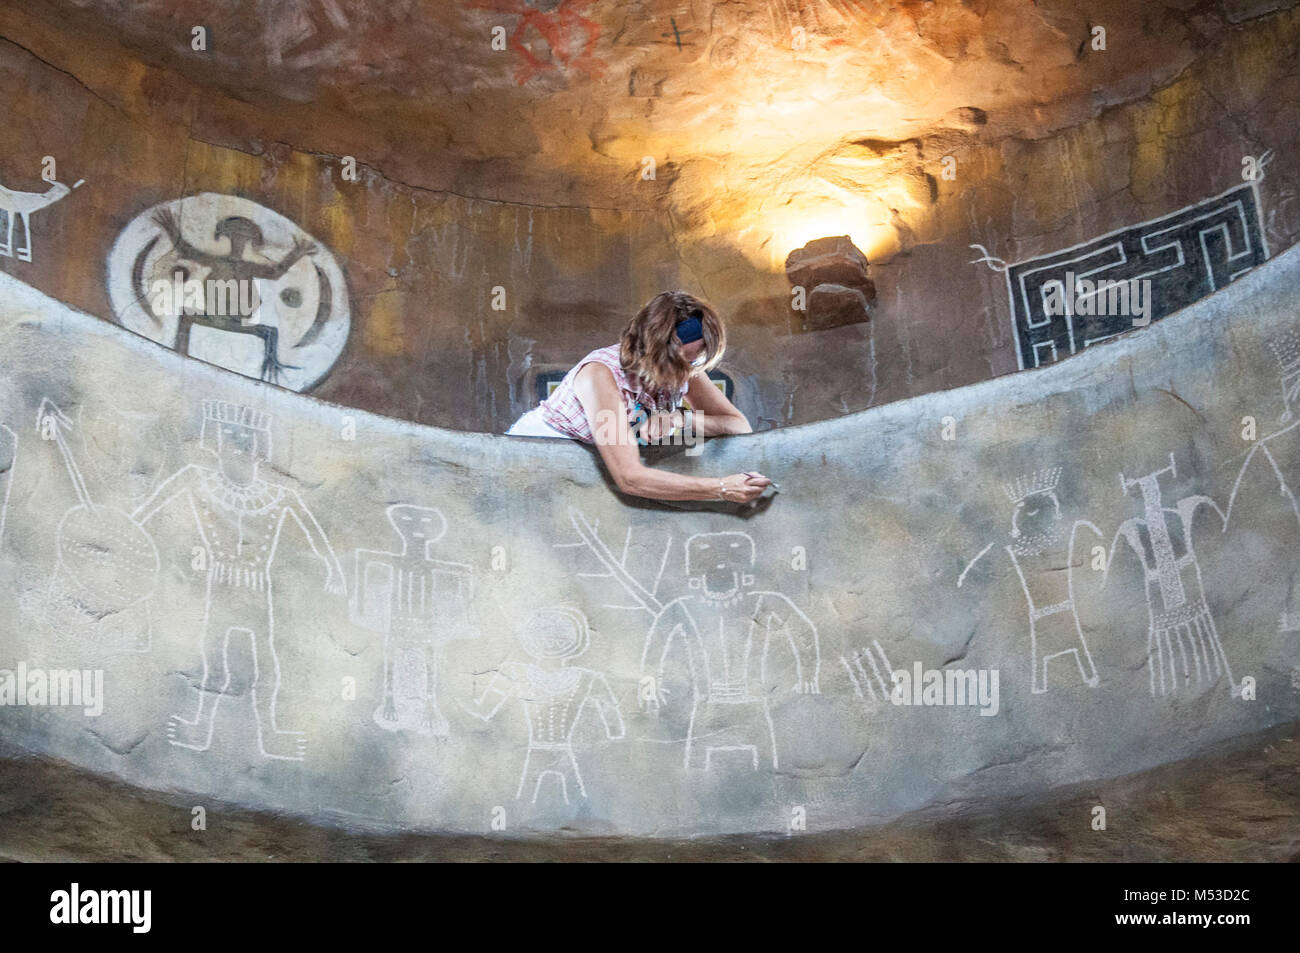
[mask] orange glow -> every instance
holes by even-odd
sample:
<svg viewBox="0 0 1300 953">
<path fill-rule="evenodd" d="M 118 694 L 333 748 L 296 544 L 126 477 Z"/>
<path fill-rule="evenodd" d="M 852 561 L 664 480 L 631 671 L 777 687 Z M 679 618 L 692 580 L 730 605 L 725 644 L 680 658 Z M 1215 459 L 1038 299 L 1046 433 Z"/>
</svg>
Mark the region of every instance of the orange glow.
<svg viewBox="0 0 1300 953">
<path fill-rule="evenodd" d="M 803 193 L 794 195 L 784 205 L 772 210 L 756 210 L 755 223 L 741 232 L 742 245 L 756 262 L 775 271 L 781 271 L 790 252 L 817 238 L 845 235 L 872 261 L 891 255 L 897 248 L 896 231 L 890 222 L 889 209 L 875 197 L 849 195 L 830 197 Z"/>
</svg>

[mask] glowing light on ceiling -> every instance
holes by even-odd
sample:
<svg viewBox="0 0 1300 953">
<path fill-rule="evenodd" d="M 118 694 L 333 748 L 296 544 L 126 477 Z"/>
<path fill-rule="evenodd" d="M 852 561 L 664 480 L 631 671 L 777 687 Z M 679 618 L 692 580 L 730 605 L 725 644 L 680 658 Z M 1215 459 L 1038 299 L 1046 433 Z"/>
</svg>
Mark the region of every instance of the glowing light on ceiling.
<svg viewBox="0 0 1300 953">
<path fill-rule="evenodd" d="M 811 195 L 797 195 L 784 205 L 761 213 L 761 221 L 748 230 L 751 241 L 757 240 L 767 256 L 767 266 L 777 271 L 783 270 L 786 257 L 792 251 L 817 238 L 846 235 L 873 262 L 896 251 L 897 235 L 888 218 L 888 212 L 879 201 L 869 197 L 851 196 L 833 198 Z"/>
</svg>

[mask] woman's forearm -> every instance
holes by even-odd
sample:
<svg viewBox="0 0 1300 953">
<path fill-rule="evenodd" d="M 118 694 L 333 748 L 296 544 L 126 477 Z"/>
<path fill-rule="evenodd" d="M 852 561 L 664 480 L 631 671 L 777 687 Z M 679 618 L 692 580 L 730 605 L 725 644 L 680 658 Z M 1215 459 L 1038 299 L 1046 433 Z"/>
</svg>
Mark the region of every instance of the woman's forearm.
<svg viewBox="0 0 1300 953">
<path fill-rule="evenodd" d="M 719 499 L 720 478 L 685 476 L 641 465 L 621 474 L 615 474 L 615 481 L 621 491 L 630 495 L 662 500 L 685 501 L 705 501 Z"/>
<path fill-rule="evenodd" d="M 707 414 L 700 412 L 693 412 L 693 425 L 698 436 L 707 437 L 752 433 L 752 428 L 745 416 L 738 414 L 734 415 L 726 414 Z"/>
</svg>

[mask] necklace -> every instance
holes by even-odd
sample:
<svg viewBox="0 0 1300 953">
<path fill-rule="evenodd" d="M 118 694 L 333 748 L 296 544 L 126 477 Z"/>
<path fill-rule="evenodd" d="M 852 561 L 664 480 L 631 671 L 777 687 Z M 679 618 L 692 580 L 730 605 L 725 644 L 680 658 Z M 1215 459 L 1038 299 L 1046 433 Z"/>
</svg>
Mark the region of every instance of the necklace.
<svg viewBox="0 0 1300 953">
<path fill-rule="evenodd" d="M 203 492 L 223 509 L 243 513 L 255 513 L 263 511 L 277 504 L 285 492 L 283 487 L 258 479 L 245 486 L 235 484 L 218 471 L 206 469 L 202 471 L 200 484 Z"/>
</svg>

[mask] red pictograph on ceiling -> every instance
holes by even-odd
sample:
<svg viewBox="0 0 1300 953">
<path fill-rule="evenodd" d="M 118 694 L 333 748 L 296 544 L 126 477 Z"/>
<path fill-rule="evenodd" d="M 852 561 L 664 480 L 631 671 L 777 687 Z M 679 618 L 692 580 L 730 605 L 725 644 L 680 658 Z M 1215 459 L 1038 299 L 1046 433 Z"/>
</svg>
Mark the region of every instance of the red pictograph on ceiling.
<svg viewBox="0 0 1300 953">
<path fill-rule="evenodd" d="M 596 0 L 561 0 L 553 9 L 545 10 L 531 5 L 530 0 L 488 0 L 475 4 L 478 8 L 521 17 L 508 39 L 508 46 L 521 60 L 515 72 L 515 84 L 522 85 L 544 70 L 576 70 L 592 78 L 602 75 L 608 64 L 593 53 L 602 32 L 601 24 L 583 15 L 583 11 L 595 4 Z M 549 60 L 543 53 L 549 47 Z"/>
</svg>

